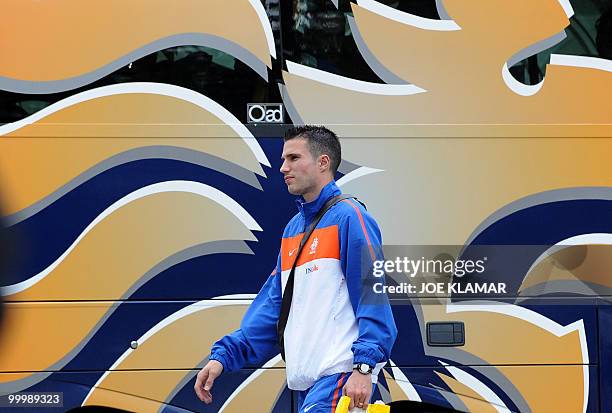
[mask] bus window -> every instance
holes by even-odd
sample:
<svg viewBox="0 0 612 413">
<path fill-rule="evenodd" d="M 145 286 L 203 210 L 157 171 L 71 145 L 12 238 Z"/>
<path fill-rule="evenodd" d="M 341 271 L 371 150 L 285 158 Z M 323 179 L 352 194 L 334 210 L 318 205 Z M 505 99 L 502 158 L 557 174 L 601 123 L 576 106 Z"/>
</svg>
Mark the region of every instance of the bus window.
<svg viewBox="0 0 612 413">
<path fill-rule="evenodd" d="M 282 42 L 284 59 L 290 61 L 322 70 L 328 72 L 359 80 L 381 83 L 381 79 L 375 74 L 362 57 L 353 38 L 349 21 L 352 17 L 351 4 L 348 0 L 338 0 L 338 8 L 330 0 L 283 0 L 281 4 L 282 16 Z M 388 5 L 397 7 L 402 2 L 394 1 L 381 1 Z"/>
<path fill-rule="evenodd" d="M 352 15 L 351 2 L 347 0 L 337 0 L 338 8 L 329 0 L 282 0 L 282 25 L 283 55 L 286 60 L 312 67 L 328 72 L 355 79 L 373 82 L 382 83 L 381 79 L 374 73 L 362 56 L 354 40 L 350 22 Z M 381 0 L 380 3 L 398 10 L 427 18 L 440 19 L 435 0 Z"/>
</svg>

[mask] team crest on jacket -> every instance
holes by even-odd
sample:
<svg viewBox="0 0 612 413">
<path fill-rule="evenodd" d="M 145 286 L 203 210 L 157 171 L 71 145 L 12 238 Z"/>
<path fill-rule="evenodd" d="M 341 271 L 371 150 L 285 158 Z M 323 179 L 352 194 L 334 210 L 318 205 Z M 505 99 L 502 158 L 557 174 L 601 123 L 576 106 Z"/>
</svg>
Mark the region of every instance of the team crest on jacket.
<svg viewBox="0 0 612 413">
<path fill-rule="evenodd" d="M 318 242 L 318 237 L 315 237 L 311 245 L 310 246 L 310 250 L 309 254 L 314 254 L 316 253 L 316 249 L 318 245 L 319 241 Z"/>
</svg>

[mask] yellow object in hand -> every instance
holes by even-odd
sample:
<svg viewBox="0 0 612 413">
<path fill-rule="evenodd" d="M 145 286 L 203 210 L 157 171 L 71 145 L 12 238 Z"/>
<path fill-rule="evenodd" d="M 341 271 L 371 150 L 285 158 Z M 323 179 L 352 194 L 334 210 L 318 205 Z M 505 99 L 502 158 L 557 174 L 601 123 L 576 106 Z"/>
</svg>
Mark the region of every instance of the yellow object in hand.
<svg viewBox="0 0 612 413">
<path fill-rule="evenodd" d="M 350 402 L 350 398 L 347 396 L 342 396 L 340 399 L 336 408 L 335 413 L 348 413 L 349 409 Z"/>
<path fill-rule="evenodd" d="M 342 396 L 340 399 L 335 411 L 335 413 L 351 413 L 355 412 L 378 413 L 390 413 L 390 406 L 386 405 L 379 401 L 374 404 L 369 404 L 367 410 L 355 408 L 350 411 L 349 410 L 350 403 L 351 399 L 347 396 Z"/>
</svg>

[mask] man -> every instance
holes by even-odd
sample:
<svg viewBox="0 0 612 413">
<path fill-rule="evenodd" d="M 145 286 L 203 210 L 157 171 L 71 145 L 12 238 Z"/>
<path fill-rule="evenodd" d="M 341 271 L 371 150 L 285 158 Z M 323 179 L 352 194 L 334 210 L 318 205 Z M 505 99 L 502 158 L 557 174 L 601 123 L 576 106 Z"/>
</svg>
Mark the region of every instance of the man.
<svg viewBox="0 0 612 413">
<path fill-rule="evenodd" d="M 367 258 L 367 271 L 375 259 L 382 259 L 380 229 L 361 204 L 352 198 L 337 203 L 327 211 L 307 241 L 298 260 L 294 276 L 293 298 L 284 334 L 285 361 L 288 388 L 298 391 L 298 411 L 308 413 L 333 412 L 341 393 L 351 397 L 351 407 L 366 408 L 379 372 L 388 359 L 397 333 L 391 310 L 386 297 L 381 304 L 364 303 L 369 291 L 363 286 L 363 253 Z M 323 127 L 303 125 L 286 133 L 282 156 L 283 162 L 281 170 L 290 194 L 299 195 L 297 202 L 299 211 L 285 227 L 276 267 L 247 311 L 239 329 L 214 344 L 207 365 L 196 375 L 195 392 L 204 403 L 212 403 L 211 389 L 216 378 L 224 371 L 234 371 L 246 364 L 261 364 L 279 353 L 277 327 L 284 289 L 301 239 L 305 230 L 328 200 L 341 193 L 333 179 L 341 160 L 341 149 L 337 135 Z"/>
</svg>

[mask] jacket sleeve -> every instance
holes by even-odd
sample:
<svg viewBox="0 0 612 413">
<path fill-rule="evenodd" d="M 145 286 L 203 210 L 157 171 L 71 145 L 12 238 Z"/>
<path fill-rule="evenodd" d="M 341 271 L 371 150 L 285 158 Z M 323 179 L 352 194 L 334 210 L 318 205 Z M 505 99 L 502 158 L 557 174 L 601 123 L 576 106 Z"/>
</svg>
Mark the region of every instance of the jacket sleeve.
<svg viewBox="0 0 612 413">
<path fill-rule="evenodd" d="M 372 271 L 374 260 L 383 260 L 381 233 L 377 224 L 362 206 L 353 200 L 345 201 L 353 206 L 339 225 L 342 268 L 346 278 L 349 295 L 358 325 L 359 332 L 357 340 L 352 345 L 353 363 L 365 363 L 375 367 L 377 363 L 384 363 L 390 358 L 390 354 L 397 335 L 397 330 L 388 298 L 385 294 L 375 294 L 372 288 L 373 283 L 381 282 L 381 278 L 374 278 Z"/>
<path fill-rule="evenodd" d="M 279 256 L 276 267 L 267 280 L 248 309 L 242 321 L 239 329 L 223 337 L 213 345 L 209 359 L 219 361 L 223 366 L 225 371 L 234 371 L 240 369 L 246 364 L 259 366 L 280 352 L 277 340 L 277 323 L 280 311 L 282 297 L 281 284 L 280 255 Z"/>
</svg>

